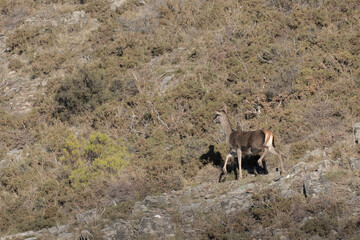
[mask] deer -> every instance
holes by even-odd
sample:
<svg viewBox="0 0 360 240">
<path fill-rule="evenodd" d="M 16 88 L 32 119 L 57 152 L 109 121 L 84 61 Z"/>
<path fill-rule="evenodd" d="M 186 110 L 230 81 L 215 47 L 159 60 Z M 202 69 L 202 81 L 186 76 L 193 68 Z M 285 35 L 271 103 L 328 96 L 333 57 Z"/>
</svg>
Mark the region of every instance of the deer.
<svg viewBox="0 0 360 240">
<path fill-rule="evenodd" d="M 275 147 L 274 140 L 274 135 L 271 131 L 261 130 L 251 131 L 233 130 L 227 114 L 226 108 L 222 107 L 224 108 L 219 111 L 215 111 L 214 123 L 220 124 L 226 137 L 226 141 L 230 148 L 230 153 L 226 156 L 225 163 L 223 168 L 223 172 L 227 173 L 226 165 L 229 159 L 235 157 L 237 153 L 239 169 L 239 175 L 238 180 L 242 179 L 241 162 L 243 152 L 245 155 L 255 155 L 263 152 L 258 161 L 259 166 L 263 166 L 262 161 L 268 152 L 277 156 L 280 162 L 280 176 L 282 176 L 285 172 L 282 161 L 281 154 Z"/>
</svg>

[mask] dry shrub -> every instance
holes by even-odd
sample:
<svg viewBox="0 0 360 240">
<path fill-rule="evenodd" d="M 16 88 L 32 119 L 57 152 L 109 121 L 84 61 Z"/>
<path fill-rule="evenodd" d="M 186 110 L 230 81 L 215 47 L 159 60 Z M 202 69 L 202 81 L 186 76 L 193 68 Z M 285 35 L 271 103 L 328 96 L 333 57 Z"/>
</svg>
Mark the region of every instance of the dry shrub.
<svg viewBox="0 0 360 240">
<path fill-rule="evenodd" d="M 323 129 L 325 129 L 332 131 L 338 130 L 336 129 L 342 125 L 340 124 L 342 120 L 345 116 L 345 112 L 333 102 L 331 101 L 323 101 L 325 102 L 318 103 L 313 105 L 309 107 L 307 111 L 304 113 L 303 120 L 309 124 L 315 125 L 318 130 Z"/>
<path fill-rule="evenodd" d="M 309 141 L 297 141 L 299 142 L 292 143 L 290 149 L 290 157 L 291 159 L 296 161 L 298 160 L 306 154 L 306 152 L 310 150 L 311 151 L 313 147 Z"/>
<path fill-rule="evenodd" d="M 183 182 L 179 170 L 179 165 L 175 162 L 163 160 L 159 161 L 154 160 L 145 165 L 145 169 L 146 173 L 145 177 L 145 181 L 149 189 L 153 192 L 164 192 L 172 190 L 180 190 L 183 186 Z"/>
<path fill-rule="evenodd" d="M 144 175 L 144 170 L 139 170 L 139 166 L 135 165 L 130 165 L 120 173 L 117 178 L 113 178 L 108 182 L 109 186 L 106 192 L 109 199 L 113 199 L 117 202 L 135 201 L 135 200 L 140 198 L 146 196 L 149 190 L 147 187 L 146 182 Z"/>
<path fill-rule="evenodd" d="M 320 198 L 312 198 L 307 200 L 301 195 L 286 198 L 281 196 L 278 190 L 267 189 L 253 196 L 254 205 L 247 211 L 243 211 L 232 219 L 228 219 L 228 223 L 227 236 L 235 236 L 245 238 L 250 238 L 249 234 L 256 228 L 257 224 L 265 226 L 258 237 L 272 235 L 274 230 L 279 229 L 286 229 L 285 234 L 292 239 L 306 239 L 312 236 L 317 235 L 326 238 L 331 234 L 331 230 L 335 230 L 341 237 L 353 237 L 357 230 L 356 227 L 359 222 L 359 216 L 351 216 L 351 210 L 344 200 L 335 196 L 324 195 Z"/>
<path fill-rule="evenodd" d="M 99 105 L 103 103 L 110 98 L 110 96 L 104 74 L 100 70 L 85 68 L 82 69 L 76 74 L 70 78 L 66 79 L 57 91 L 55 98 L 57 105 L 56 111 L 54 115 L 59 117 L 64 120 L 69 120 L 73 114 L 80 114 L 86 111 L 92 111 Z"/>
<path fill-rule="evenodd" d="M 49 222 L 38 222 L 36 226 L 45 226 L 57 219 L 57 211 L 70 218 L 73 212 L 86 210 L 114 198 L 123 202 L 164 191 L 180 189 L 183 185 L 182 179 L 196 177 L 201 155 L 207 152 L 206 147 L 212 145 L 223 153 L 228 150 L 226 144 L 220 145 L 222 137 L 216 134 L 217 128 L 212 122 L 213 112 L 224 102 L 232 109 L 231 121 L 242 129 L 272 129 L 286 150 L 290 146 L 290 157 L 296 161 L 307 151 L 314 148 L 333 145 L 350 134 L 350 122 L 360 116 L 359 67 L 358 2 L 354 0 L 336 1 L 299 0 L 249 1 L 226 0 L 222 1 L 147 1 L 145 5 L 138 1 L 129 1 L 114 12 L 110 7 L 111 1 L 76 0 L 69 4 L 64 1 L 0 1 L 1 22 L 7 39 L 7 58 L 11 59 L 9 67 L 18 74 L 28 74 L 48 80 L 46 96 L 35 107 L 40 114 L 28 116 L 26 120 L 0 113 L 1 160 L 10 149 L 42 147 L 31 155 L 33 164 L 23 163 L 11 170 L 4 170 L 1 198 L 3 203 L 12 200 L 1 214 L 2 233 L 24 228 L 19 211 L 28 213 L 27 223 L 34 222 L 45 212 Z M 129 179 L 106 177 L 80 191 L 75 191 L 69 186 L 68 173 L 56 164 L 64 140 L 70 128 L 83 129 L 90 133 L 97 128 L 124 140 L 136 156 L 134 166 L 126 172 Z M 214 224 L 206 227 L 204 238 L 246 238 L 253 225 L 263 223 L 273 229 L 269 219 L 274 218 L 276 227 L 284 227 L 289 222 L 294 222 L 293 239 L 306 238 L 317 231 L 326 237 L 324 222 L 331 221 L 332 217 L 320 218 L 320 213 L 308 210 L 309 204 L 294 198 L 291 204 L 274 193 L 265 193 L 257 201 L 252 213 L 241 214 L 241 219 L 234 219 L 235 224 L 224 230 L 222 217 L 214 218 Z M 89 24 L 55 27 L 51 25 L 55 18 L 50 21 L 20 24 L 23 19 L 46 15 L 57 16 L 82 10 L 86 12 L 87 20 L 94 18 L 100 22 L 99 29 L 89 30 Z M 174 72 L 174 87 L 159 92 L 158 82 L 169 72 Z M 347 230 L 337 230 L 350 237 L 359 221 L 351 218 L 345 225 Z M 317 219 L 302 229 L 299 223 L 308 215 Z M 338 146 L 333 156 L 346 157 L 348 150 Z M 35 210 L 21 208 L 21 202 L 40 204 Z M 87 61 L 89 72 L 77 71 Z M 33 179 L 41 175 L 46 179 L 40 185 Z M 29 183 L 41 189 L 41 197 L 31 188 Z M 54 162 L 34 161 L 36 155 Z M 51 201 L 56 202 L 60 209 L 52 208 Z M 0 103 L 9 100 L 3 93 Z M 358 149 L 349 149 L 353 155 L 358 153 Z M 29 67 L 15 59 L 31 63 Z M 57 117 L 71 122 L 65 121 L 60 124 Z M 43 209 L 47 203 L 49 211 Z M 17 58 L 9 57 L 17 53 Z M 5 80 L 0 87 L 4 89 Z M 259 108 L 262 112 L 253 112 Z M 53 183 L 57 188 L 49 187 Z M 40 201 L 45 198 L 46 204 Z"/>
<path fill-rule="evenodd" d="M 12 58 L 9 62 L 8 68 L 13 71 L 16 71 L 22 68 L 23 66 L 23 64 L 20 60 L 16 58 Z"/>
<path fill-rule="evenodd" d="M 278 191 L 270 189 L 269 190 L 263 191 L 259 194 L 253 196 L 254 202 L 254 206 L 249 210 L 255 220 L 259 222 L 264 226 L 267 227 L 277 222 L 273 219 L 280 218 L 282 214 L 286 216 L 291 213 L 292 209 L 292 205 L 293 205 L 296 199 L 285 198 L 280 195 Z M 286 224 L 286 222 L 282 222 L 281 224 Z"/>
</svg>

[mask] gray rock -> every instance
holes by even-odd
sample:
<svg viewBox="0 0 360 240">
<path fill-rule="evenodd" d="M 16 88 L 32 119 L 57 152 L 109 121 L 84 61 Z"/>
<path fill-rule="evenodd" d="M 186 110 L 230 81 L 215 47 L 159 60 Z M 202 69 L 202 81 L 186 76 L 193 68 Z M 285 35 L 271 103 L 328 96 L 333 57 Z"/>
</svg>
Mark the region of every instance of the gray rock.
<svg viewBox="0 0 360 240">
<path fill-rule="evenodd" d="M 306 154 L 306 156 L 318 157 L 322 157 L 326 156 L 326 154 L 324 150 L 318 149 L 316 149 L 312 151 L 308 151 Z"/>
<path fill-rule="evenodd" d="M 82 9 L 82 11 L 76 11 L 70 14 L 67 14 L 62 17 L 61 22 L 63 24 L 68 24 L 70 25 L 75 24 L 79 24 L 81 25 L 85 23 L 87 18 L 85 13 Z"/>
<path fill-rule="evenodd" d="M 131 236 L 133 235 L 133 230 L 131 226 L 125 221 L 121 219 L 119 219 L 107 226 L 101 230 L 104 234 L 103 239 L 110 240 L 115 240 L 119 239 L 126 240 L 135 239 Z"/>
<path fill-rule="evenodd" d="M 69 227 L 68 225 L 60 225 L 62 226 L 58 226 L 47 229 L 50 234 L 53 235 L 59 235 L 59 234 L 67 231 Z"/>
<path fill-rule="evenodd" d="M 349 158 L 348 160 L 350 169 L 354 171 L 357 170 L 359 170 L 360 168 L 360 162 L 358 158 Z"/>
<path fill-rule="evenodd" d="M 9 162 L 5 160 L 1 160 L 0 163 L 0 171 L 5 168 L 9 166 Z"/>
<path fill-rule="evenodd" d="M 318 162 L 316 170 L 317 171 L 321 173 L 327 172 L 330 168 L 336 165 L 336 162 L 335 162 L 331 160 L 326 160 Z"/>
<path fill-rule="evenodd" d="M 71 240 L 75 239 L 74 234 L 75 233 L 63 233 L 61 234 L 55 239 L 60 240 Z"/>
<path fill-rule="evenodd" d="M 169 76 L 165 76 L 167 77 L 163 78 L 160 84 L 160 88 L 162 91 L 166 90 L 169 86 L 171 81 L 175 76 L 176 75 L 171 75 Z"/>
<path fill-rule="evenodd" d="M 87 230 L 82 230 L 80 236 L 80 240 L 92 240 L 93 238 L 92 234 Z"/>
<path fill-rule="evenodd" d="M 243 193 L 243 194 L 235 196 L 229 197 L 224 197 L 226 198 L 222 201 L 220 203 L 221 208 L 220 209 L 223 209 L 224 212 L 225 210 L 226 215 L 231 215 L 235 214 L 241 210 L 249 208 L 252 204 L 251 198 L 249 194 Z M 216 206 L 214 210 L 218 209 L 220 208 L 217 207 Z"/>
<path fill-rule="evenodd" d="M 303 183 L 304 189 L 304 194 L 306 197 L 311 196 L 315 196 L 319 194 L 320 193 L 328 191 L 331 187 L 330 183 L 329 183 L 325 177 L 318 172 L 310 172 L 306 174 L 304 178 L 304 185 Z"/>
<path fill-rule="evenodd" d="M 128 0 L 114 0 L 110 7 L 111 10 L 114 11 L 118 8 L 125 4 L 127 1 Z"/>
<path fill-rule="evenodd" d="M 132 215 L 134 216 L 143 214 L 143 213 L 148 211 L 148 207 L 142 204 L 142 202 L 139 202 L 135 203 L 135 204 L 132 210 Z"/>
<path fill-rule="evenodd" d="M 348 165 L 348 161 L 344 158 L 340 158 L 339 161 L 339 165 L 341 168 L 348 169 L 349 168 Z"/>
<path fill-rule="evenodd" d="M 334 230 L 331 230 L 330 235 L 330 237 L 335 239 L 339 238 L 339 234 Z"/>
<path fill-rule="evenodd" d="M 12 160 L 17 161 L 18 161 L 22 158 L 23 152 L 23 150 L 21 149 L 13 149 L 11 150 L 7 153 L 7 157 Z"/>
<path fill-rule="evenodd" d="M 83 213 L 80 213 L 75 216 L 76 220 L 81 223 L 88 224 L 92 222 L 97 220 L 100 217 L 97 212 L 97 209 L 93 209 L 88 211 L 87 211 Z"/>
<path fill-rule="evenodd" d="M 202 203 L 192 203 L 191 205 L 191 209 L 196 210 L 200 208 L 201 204 Z"/>
<path fill-rule="evenodd" d="M 323 240 L 323 238 L 317 235 L 314 235 L 310 237 L 309 240 Z"/>
<path fill-rule="evenodd" d="M 353 125 L 354 135 L 355 143 L 359 144 L 360 142 L 360 122 L 358 122 Z"/>
<path fill-rule="evenodd" d="M 151 196 L 146 196 L 143 202 L 145 206 L 155 207 L 158 203 L 158 200 L 155 198 Z"/>
<path fill-rule="evenodd" d="M 251 235 L 256 236 L 256 235 L 260 235 L 263 229 L 263 226 L 260 224 L 256 224 L 253 226 L 253 230 L 251 231 Z"/>
<path fill-rule="evenodd" d="M 204 197 L 205 199 L 209 199 L 213 198 L 213 194 L 206 194 Z"/>
<path fill-rule="evenodd" d="M 171 221 L 170 217 L 159 214 L 158 214 L 151 216 L 147 217 L 143 217 L 140 222 L 140 226 L 139 233 L 158 237 L 159 238 L 164 239 L 173 236 L 175 236 L 175 231 L 176 227 L 175 226 Z"/>
<path fill-rule="evenodd" d="M 298 174 L 302 171 L 303 171 L 306 164 L 305 162 L 300 162 L 294 166 L 293 169 L 293 171 L 288 175 L 284 177 L 286 178 L 290 178 Z"/>
<path fill-rule="evenodd" d="M 278 228 L 273 230 L 272 229 L 272 234 L 275 238 L 276 239 L 281 239 L 286 240 L 289 238 L 285 236 L 289 234 L 289 231 L 286 229 Z"/>
<path fill-rule="evenodd" d="M 115 11 L 122 6 L 127 3 L 127 0 L 114 0 L 110 7 L 111 10 L 114 11 Z M 146 3 L 142 0 L 132 0 L 131 3 L 133 3 L 138 6 L 145 5 Z"/>
</svg>

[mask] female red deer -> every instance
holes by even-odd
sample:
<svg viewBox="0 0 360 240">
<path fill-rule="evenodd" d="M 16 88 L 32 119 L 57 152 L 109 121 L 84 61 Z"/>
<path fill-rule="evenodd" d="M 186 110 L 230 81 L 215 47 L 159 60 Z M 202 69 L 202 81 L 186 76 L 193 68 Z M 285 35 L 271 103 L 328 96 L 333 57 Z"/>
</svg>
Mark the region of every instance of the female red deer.
<svg viewBox="0 0 360 240">
<path fill-rule="evenodd" d="M 258 161 L 258 164 L 261 165 L 263 159 L 266 155 L 269 152 L 276 155 L 280 161 L 280 174 L 281 176 L 285 173 L 280 152 L 275 149 L 274 140 L 274 136 L 272 132 L 263 130 L 249 131 L 233 130 L 229 121 L 226 110 L 215 111 L 216 114 L 214 118 L 214 123 L 220 123 L 224 132 L 226 136 L 226 140 L 229 145 L 230 149 L 230 153 L 226 157 L 225 163 L 223 169 L 225 173 L 227 172 L 226 167 L 229 158 L 233 157 L 237 154 L 238 158 L 239 172 L 239 179 L 242 179 L 241 164 L 242 153 L 247 154 L 257 154 L 262 151 L 264 151 Z"/>
</svg>

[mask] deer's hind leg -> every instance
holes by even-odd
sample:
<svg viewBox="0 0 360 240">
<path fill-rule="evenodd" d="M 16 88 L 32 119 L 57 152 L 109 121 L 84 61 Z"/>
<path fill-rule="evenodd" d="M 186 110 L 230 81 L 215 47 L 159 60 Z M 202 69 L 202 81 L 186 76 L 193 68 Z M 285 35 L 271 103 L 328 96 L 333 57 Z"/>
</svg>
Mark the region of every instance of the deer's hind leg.
<svg viewBox="0 0 360 240">
<path fill-rule="evenodd" d="M 280 174 L 282 177 L 285 172 L 284 167 L 283 169 L 283 165 L 282 158 L 280 152 L 276 149 L 274 148 L 276 147 L 271 147 L 269 150 L 271 151 L 269 152 L 277 156 L 280 162 Z"/>
<path fill-rule="evenodd" d="M 264 164 L 263 166 L 262 161 L 269 151 L 269 147 L 265 146 L 264 149 L 264 151 L 260 158 L 259 157 L 258 162 L 259 166 L 265 167 L 264 166 Z"/>
</svg>

